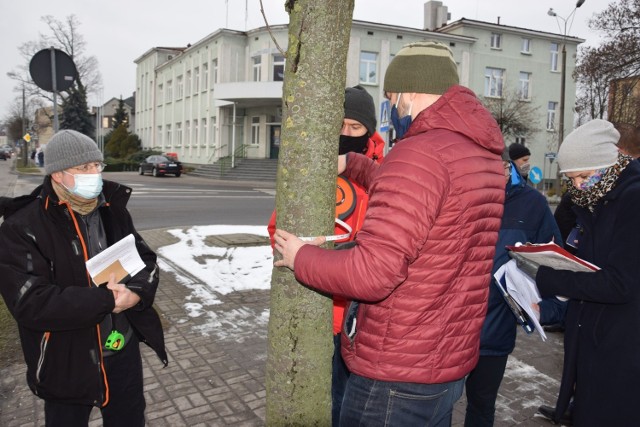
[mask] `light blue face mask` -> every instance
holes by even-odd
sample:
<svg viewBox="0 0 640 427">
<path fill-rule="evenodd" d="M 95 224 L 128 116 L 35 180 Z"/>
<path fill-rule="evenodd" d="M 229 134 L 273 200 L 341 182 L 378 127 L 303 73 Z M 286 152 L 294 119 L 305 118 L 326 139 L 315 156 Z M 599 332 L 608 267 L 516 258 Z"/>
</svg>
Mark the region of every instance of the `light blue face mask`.
<svg viewBox="0 0 640 427">
<path fill-rule="evenodd" d="M 71 174 L 63 170 L 63 172 L 73 176 L 75 184 L 73 188 L 68 188 L 65 186 L 71 193 L 86 199 L 94 199 L 102 192 L 103 183 L 101 174 Z"/>
<path fill-rule="evenodd" d="M 411 109 L 412 105 L 410 105 L 408 114 L 400 118 L 398 113 L 397 106 L 400 100 L 402 93 L 399 93 L 396 103 L 391 109 L 390 116 L 391 121 L 395 130 L 396 136 L 397 139 L 401 139 L 408 130 L 411 124 L 412 120 L 411 113 Z"/>
</svg>

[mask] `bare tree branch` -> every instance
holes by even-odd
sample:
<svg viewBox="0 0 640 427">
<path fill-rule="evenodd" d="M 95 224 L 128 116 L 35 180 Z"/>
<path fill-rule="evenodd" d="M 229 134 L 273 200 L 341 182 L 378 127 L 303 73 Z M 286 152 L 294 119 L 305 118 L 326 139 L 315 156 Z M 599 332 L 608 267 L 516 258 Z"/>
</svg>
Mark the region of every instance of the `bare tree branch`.
<svg viewBox="0 0 640 427">
<path fill-rule="evenodd" d="M 265 24 L 270 35 L 272 40 L 276 46 L 279 52 L 286 58 L 286 53 L 279 45 L 272 32 L 268 22 L 265 14 L 263 5 L 262 0 L 260 0 L 260 10 L 264 20 Z"/>
</svg>

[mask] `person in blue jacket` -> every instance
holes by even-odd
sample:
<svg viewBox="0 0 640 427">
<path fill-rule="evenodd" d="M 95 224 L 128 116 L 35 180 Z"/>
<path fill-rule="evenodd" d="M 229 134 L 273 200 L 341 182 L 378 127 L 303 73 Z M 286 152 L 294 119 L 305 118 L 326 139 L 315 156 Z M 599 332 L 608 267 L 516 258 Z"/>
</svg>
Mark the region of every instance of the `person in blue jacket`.
<svg viewBox="0 0 640 427">
<path fill-rule="evenodd" d="M 504 375 L 508 356 L 514 349 L 516 340 L 517 324 L 515 316 L 506 303 L 494 279 L 491 280 L 487 313 L 482 330 L 480 344 L 480 357 L 477 366 L 469 375 L 465 384 L 467 400 L 465 427 L 476 426 L 493 426 L 496 400 L 500 384 Z M 525 182 L 514 162 L 509 159 L 508 151 L 503 152 L 503 164 L 505 169 L 506 191 L 503 216 L 494 258 L 493 274 L 504 264 L 510 260 L 506 246 L 513 245 L 517 242 L 547 243 L 553 240 L 562 246 L 561 235 L 552 213 L 544 196 Z M 552 297 L 539 302 L 541 324 L 556 323 L 563 318 L 567 303 Z"/>
</svg>

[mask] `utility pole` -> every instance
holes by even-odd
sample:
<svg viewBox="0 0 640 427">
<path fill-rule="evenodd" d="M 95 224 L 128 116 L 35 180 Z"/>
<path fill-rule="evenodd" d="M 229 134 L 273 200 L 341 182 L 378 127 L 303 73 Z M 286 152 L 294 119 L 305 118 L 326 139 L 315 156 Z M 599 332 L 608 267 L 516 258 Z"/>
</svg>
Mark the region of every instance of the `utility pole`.
<svg viewBox="0 0 640 427">
<path fill-rule="evenodd" d="M 567 25 L 569 20 L 571 19 L 571 23 L 569 25 L 569 32 L 573 21 L 572 16 L 574 19 L 576 10 L 584 4 L 585 0 L 578 0 L 572 12 L 565 18 L 559 16 L 551 7 L 547 13 L 550 17 L 555 17 L 558 24 L 559 29 L 563 31 L 561 58 L 561 84 L 559 110 L 559 117 L 557 153 L 564 138 L 564 128 L 565 122 L 564 118 L 565 114 L 565 99 L 566 77 L 566 53 Z M 560 174 L 559 171 L 556 175 L 555 184 L 556 195 L 560 195 Z M 564 24 L 564 29 L 560 28 L 560 24 L 558 20 L 562 20 Z"/>
<path fill-rule="evenodd" d="M 27 133 L 26 110 L 26 103 L 25 88 L 23 83 L 22 90 L 22 152 L 23 166 L 26 167 L 28 166 L 29 153 L 28 146 L 28 141 L 24 137 Z"/>
</svg>

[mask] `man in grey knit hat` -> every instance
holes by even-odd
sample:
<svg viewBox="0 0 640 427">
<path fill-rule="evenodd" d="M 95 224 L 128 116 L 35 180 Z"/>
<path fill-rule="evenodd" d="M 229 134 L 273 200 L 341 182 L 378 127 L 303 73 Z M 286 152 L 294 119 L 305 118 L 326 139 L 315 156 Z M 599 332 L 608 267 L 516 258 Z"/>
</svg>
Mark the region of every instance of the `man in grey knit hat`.
<svg viewBox="0 0 640 427">
<path fill-rule="evenodd" d="M 158 284 L 156 256 L 136 231 L 126 207 L 132 189 L 113 182 L 102 180 L 103 156 L 93 140 L 74 130 L 61 130 L 54 135 L 45 148 L 45 179 L 30 195 L 0 200 L 0 215 L 4 217 L 0 230 L 0 291 L 10 312 L 17 321 L 27 370 L 27 382 L 34 394 L 43 399 L 46 426 L 87 426 L 93 406 L 101 409 L 104 426 L 145 426 L 142 366 L 139 344 L 141 340 L 154 349 L 166 366 L 167 360 L 160 320 L 152 305 Z M 107 283 L 95 283 L 87 272 L 86 261 L 130 234 L 145 267 L 122 284 L 112 275 Z"/>
<path fill-rule="evenodd" d="M 340 415 L 340 425 L 450 425 L 454 402 L 461 396 L 465 377 L 478 362 L 480 334 L 486 311 L 491 269 L 502 215 L 505 190 L 505 178 L 501 159 L 504 143 L 497 123 L 470 90 L 458 85 L 457 63 L 447 46 L 437 42 L 424 41 L 407 45 L 397 52 L 386 71 L 383 89 L 392 106 L 391 117 L 398 141 L 379 166 L 362 154 L 348 153 L 340 162 L 339 172 L 363 185 L 369 194 L 369 204 L 361 230 L 355 235 L 355 247 L 341 251 L 331 251 L 315 246 L 324 242 L 322 237 L 306 243 L 282 229 L 275 233 L 276 250 L 283 256 L 275 265 L 291 268 L 300 282 L 318 290 L 360 303 L 349 306 L 342 335 L 342 355 L 350 372 Z"/>
</svg>

